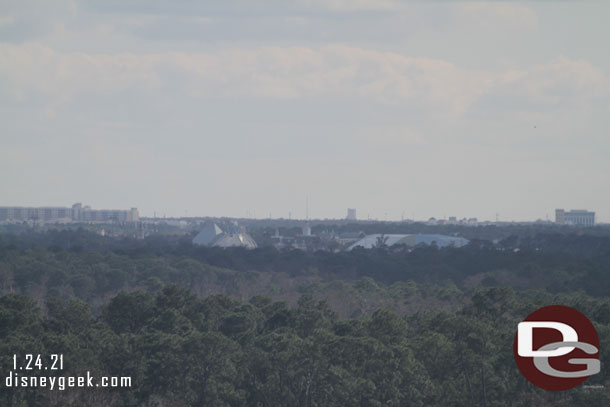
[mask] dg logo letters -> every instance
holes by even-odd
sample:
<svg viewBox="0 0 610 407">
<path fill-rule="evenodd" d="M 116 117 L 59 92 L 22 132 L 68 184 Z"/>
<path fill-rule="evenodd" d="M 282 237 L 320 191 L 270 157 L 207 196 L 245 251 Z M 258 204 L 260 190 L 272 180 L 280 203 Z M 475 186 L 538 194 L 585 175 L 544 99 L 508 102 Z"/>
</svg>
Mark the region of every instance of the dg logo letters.
<svg viewBox="0 0 610 407">
<path fill-rule="evenodd" d="M 570 389 L 583 383 L 589 376 L 599 373 L 600 369 L 599 352 L 600 348 L 598 335 L 592 323 L 580 312 L 570 307 L 558 305 L 554 305 L 541 308 L 527 316 L 524 321 L 518 324 L 518 328 L 514 338 L 513 349 L 515 360 L 520 371 L 531 383 L 543 389 L 557 391 Z"/>
</svg>

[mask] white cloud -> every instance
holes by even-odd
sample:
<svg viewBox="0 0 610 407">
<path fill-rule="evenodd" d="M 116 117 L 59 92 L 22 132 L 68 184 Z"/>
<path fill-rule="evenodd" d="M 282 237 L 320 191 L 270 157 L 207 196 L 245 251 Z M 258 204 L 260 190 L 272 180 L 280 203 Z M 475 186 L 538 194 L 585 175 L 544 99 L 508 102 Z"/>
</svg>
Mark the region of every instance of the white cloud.
<svg viewBox="0 0 610 407">
<path fill-rule="evenodd" d="M 455 117 L 465 112 L 482 97 L 499 99 L 512 98 L 527 106 L 534 105 L 582 104 L 600 97 L 608 97 L 608 79 L 601 70 L 586 61 L 563 57 L 522 70 L 491 72 L 466 70 L 442 59 L 410 57 L 401 54 L 339 45 L 316 47 L 269 47 L 225 49 L 213 52 L 192 52 L 92 54 L 81 52 L 62 52 L 37 44 L 18 45 L 0 44 L 0 74 L 6 79 L 4 93 L 17 102 L 27 101 L 28 97 L 43 97 L 54 103 L 69 101 L 74 95 L 88 93 L 111 96 L 126 91 L 165 98 L 177 93 L 193 99 L 236 98 L 283 100 L 328 98 L 337 100 L 352 99 L 392 105 Z"/>
<path fill-rule="evenodd" d="M 183 53 L 175 52 L 145 55 L 128 53 L 98 55 L 83 53 L 64 53 L 36 44 L 21 46 L 2 44 L 0 48 L 0 72 L 8 79 L 9 94 L 22 98 L 34 92 L 61 99 L 69 98 L 76 93 L 88 92 L 110 94 L 129 89 L 144 92 L 162 91 L 162 87 L 177 86 L 185 93 L 195 98 L 240 98 L 287 99 L 324 97 L 339 98 L 359 98 L 379 103 L 411 103 L 435 106 L 448 111 L 464 111 L 480 90 L 481 85 L 473 73 L 466 72 L 443 60 L 424 58 L 412 58 L 397 54 L 336 45 L 316 48 L 298 47 L 263 47 L 256 49 L 237 48 L 211 53 Z"/>
</svg>

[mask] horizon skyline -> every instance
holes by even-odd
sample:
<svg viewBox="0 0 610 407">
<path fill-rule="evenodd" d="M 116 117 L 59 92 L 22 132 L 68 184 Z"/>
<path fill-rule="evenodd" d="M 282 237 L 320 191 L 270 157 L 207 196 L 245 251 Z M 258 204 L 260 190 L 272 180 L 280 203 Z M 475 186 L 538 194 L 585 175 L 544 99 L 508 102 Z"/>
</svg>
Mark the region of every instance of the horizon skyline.
<svg viewBox="0 0 610 407">
<path fill-rule="evenodd" d="M 97 206 L 87 203 L 82 203 L 96 210 L 127 210 L 131 208 L 136 208 L 140 214 L 140 218 L 175 219 L 186 218 L 219 218 L 263 220 L 267 219 L 304 221 L 311 220 L 347 220 L 345 216 L 314 216 L 308 215 L 308 208 L 303 210 L 303 217 L 298 216 L 299 211 L 287 211 L 285 216 L 281 215 L 275 216 L 273 212 L 265 214 L 264 210 L 262 215 L 256 215 L 256 211 L 246 210 L 243 215 L 212 214 L 194 214 L 187 210 L 182 214 L 169 214 L 166 212 L 158 212 L 154 208 L 146 210 L 149 212 L 143 212 L 140 206 L 114 207 L 105 207 Z M 549 213 L 534 219 L 503 219 L 500 213 L 495 213 L 492 218 L 486 218 L 478 216 L 466 216 L 451 214 L 425 216 L 422 218 L 417 217 L 414 213 L 409 214 L 404 210 L 399 217 L 392 217 L 393 214 L 384 212 L 383 217 L 373 216 L 368 212 L 365 217 L 356 207 L 357 213 L 357 221 L 399 222 L 403 221 L 426 222 L 433 218 L 437 220 L 447 220 L 451 217 L 456 217 L 456 221 L 475 219 L 479 222 L 497 222 L 501 223 L 506 222 L 528 222 L 547 221 L 555 223 L 555 209 L 563 209 L 561 208 L 553 208 L 553 214 Z M 33 207 L 31 208 L 44 207 L 69 208 L 74 204 L 83 202 L 74 202 L 69 205 L 6 205 L 0 202 L 0 207 Z M 599 213 L 595 209 L 587 208 L 562 208 L 568 211 L 577 210 L 583 210 L 594 212 L 596 224 L 601 224 L 610 223 L 608 220 L 604 220 L 599 217 Z M 349 209 L 345 207 L 344 212 Z"/>
</svg>

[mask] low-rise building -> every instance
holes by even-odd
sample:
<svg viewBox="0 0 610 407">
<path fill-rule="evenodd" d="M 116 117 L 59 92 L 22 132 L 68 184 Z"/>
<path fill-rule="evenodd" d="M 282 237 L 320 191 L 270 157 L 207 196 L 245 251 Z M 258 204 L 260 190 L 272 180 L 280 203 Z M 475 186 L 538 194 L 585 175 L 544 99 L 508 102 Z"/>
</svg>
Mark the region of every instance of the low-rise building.
<svg viewBox="0 0 610 407">
<path fill-rule="evenodd" d="M 435 234 L 372 234 L 364 237 L 349 247 L 348 250 L 351 250 L 357 247 L 361 247 L 367 249 L 384 246 L 389 247 L 397 245 L 404 245 L 410 247 L 414 247 L 421 244 L 428 245 L 435 245 L 439 247 L 463 247 L 470 241 L 462 237 L 451 236 Z"/>
<path fill-rule="evenodd" d="M 565 211 L 564 209 L 556 209 L 555 214 L 555 221 L 557 224 L 561 224 L 581 226 L 595 226 L 595 212 L 590 211 L 582 209 L 576 210 Z"/>
</svg>

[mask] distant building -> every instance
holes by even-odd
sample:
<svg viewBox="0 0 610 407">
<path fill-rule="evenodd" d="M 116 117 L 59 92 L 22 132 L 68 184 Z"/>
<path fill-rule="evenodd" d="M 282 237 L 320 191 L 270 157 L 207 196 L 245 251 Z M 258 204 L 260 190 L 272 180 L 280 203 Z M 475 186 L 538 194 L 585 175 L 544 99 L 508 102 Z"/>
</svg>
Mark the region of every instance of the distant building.
<svg viewBox="0 0 610 407">
<path fill-rule="evenodd" d="M 555 222 L 558 224 L 563 224 L 581 226 L 595 226 L 595 213 L 587 210 L 574 210 L 566 211 L 563 209 L 556 209 L 555 214 Z"/>
<path fill-rule="evenodd" d="M 322 236 L 313 235 L 309 223 L 306 223 L 302 228 L 302 233 L 292 236 L 282 236 L 277 228 L 275 234 L 271 238 L 274 247 L 278 249 L 282 249 L 286 248 L 302 250 L 309 250 L 320 249 L 321 247 L 320 243 L 322 240 L 327 241 L 333 238 L 334 234 L 330 235 L 325 232 L 322 232 Z"/>
<path fill-rule="evenodd" d="M 224 232 L 215 224 L 208 224 L 193 238 L 192 243 L 198 245 L 211 246 Z"/>
<path fill-rule="evenodd" d="M 275 235 L 271 237 L 272 243 L 273 241 L 273 246 L 277 248 L 277 249 L 281 249 L 289 247 L 294 247 L 294 245 L 296 241 L 295 237 L 289 236 L 284 236 L 280 235 L 279 229 L 276 229 Z"/>
<path fill-rule="evenodd" d="M 565 224 L 565 210 L 563 209 L 556 209 L 555 212 L 555 223 L 560 224 Z"/>
<path fill-rule="evenodd" d="M 226 248 L 229 247 L 243 247 L 251 249 L 258 247 L 255 241 L 243 228 L 241 228 L 235 225 L 225 232 L 217 225 L 214 223 L 206 225 L 193 239 L 192 243 L 199 246 L 220 247 Z"/>
<path fill-rule="evenodd" d="M 350 221 L 355 221 L 357 220 L 356 209 L 354 208 L 348 208 L 347 211 L 347 215 L 346 219 Z"/>
<path fill-rule="evenodd" d="M 348 248 L 349 251 L 357 247 L 361 247 L 366 249 L 370 249 L 379 246 L 385 246 L 404 245 L 410 247 L 414 247 L 421 244 L 430 245 L 434 244 L 439 247 L 462 247 L 469 243 L 469 240 L 459 237 L 435 234 L 372 234 L 364 237 Z"/>
<path fill-rule="evenodd" d="M 255 240 L 248 234 L 244 230 L 236 233 L 226 233 L 220 236 L 220 237 L 212 246 L 225 248 L 232 247 L 244 247 L 249 249 L 253 249 L 257 247 Z"/>
<path fill-rule="evenodd" d="M 132 208 L 129 210 L 96 210 L 87 205 L 83 207 L 81 203 L 76 203 L 71 208 L 65 207 L 0 207 L 0 221 L 26 221 L 33 220 L 47 222 L 135 222 L 139 220 L 138 208 Z"/>
<path fill-rule="evenodd" d="M 342 233 L 337 236 L 336 239 L 340 244 L 345 245 L 350 244 L 348 243 L 353 243 L 361 239 L 365 236 L 364 232 L 345 232 L 347 233 Z"/>
</svg>

